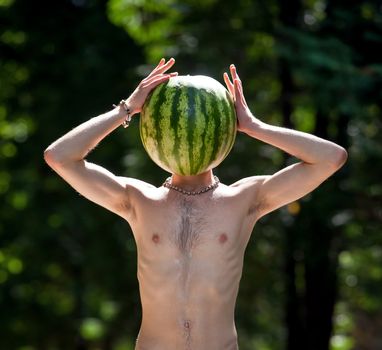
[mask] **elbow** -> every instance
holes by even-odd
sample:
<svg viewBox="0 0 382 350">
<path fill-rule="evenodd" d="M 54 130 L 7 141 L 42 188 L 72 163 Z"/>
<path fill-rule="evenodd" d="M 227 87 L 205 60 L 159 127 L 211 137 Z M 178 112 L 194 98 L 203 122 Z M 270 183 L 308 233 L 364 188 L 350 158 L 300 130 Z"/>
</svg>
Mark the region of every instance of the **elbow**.
<svg viewBox="0 0 382 350">
<path fill-rule="evenodd" d="M 54 162 L 55 164 L 55 159 L 54 152 L 48 147 L 44 152 L 44 159 L 46 163 L 50 166 L 53 166 Z"/>
<path fill-rule="evenodd" d="M 330 162 L 334 169 L 337 170 L 341 168 L 346 162 L 348 158 L 348 154 L 346 150 L 342 147 L 341 146 L 337 146 L 332 155 L 331 160 Z"/>
<path fill-rule="evenodd" d="M 60 165 L 62 162 L 57 154 L 57 152 L 53 149 L 50 147 L 48 147 L 44 152 L 44 159 L 47 164 L 52 168 L 54 168 Z"/>
<path fill-rule="evenodd" d="M 56 170 L 63 167 L 67 167 L 71 164 L 75 163 L 79 161 L 83 161 L 85 159 L 78 159 L 70 158 L 63 154 L 62 154 L 60 150 L 55 148 L 51 146 L 49 146 L 44 152 L 43 156 L 45 161 L 52 169 Z"/>
</svg>

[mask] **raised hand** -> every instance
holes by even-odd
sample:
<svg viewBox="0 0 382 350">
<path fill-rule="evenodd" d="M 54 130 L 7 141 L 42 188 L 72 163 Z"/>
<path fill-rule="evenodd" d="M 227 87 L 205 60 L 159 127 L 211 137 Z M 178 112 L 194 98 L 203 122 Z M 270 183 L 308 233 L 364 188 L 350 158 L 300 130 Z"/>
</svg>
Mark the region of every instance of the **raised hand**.
<svg viewBox="0 0 382 350">
<path fill-rule="evenodd" d="M 234 101 L 237 116 L 238 120 L 238 131 L 245 131 L 248 125 L 255 120 L 255 119 L 250 110 L 245 99 L 244 95 L 241 81 L 234 65 L 232 63 L 230 66 L 230 70 L 232 81 L 231 80 L 226 72 L 225 72 L 223 76 L 227 87 Z"/>
<path fill-rule="evenodd" d="M 165 73 L 173 66 L 175 62 L 175 58 L 172 58 L 166 62 L 164 58 L 162 58 L 159 63 L 149 75 L 141 81 L 139 85 L 128 99 L 128 104 L 130 108 L 132 114 L 138 113 L 140 112 L 147 97 L 151 90 L 152 90 L 158 85 L 166 81 L 171 77 L 175 76 L 179 73 L 176 72 L 172 73 Z"/>
</svg>

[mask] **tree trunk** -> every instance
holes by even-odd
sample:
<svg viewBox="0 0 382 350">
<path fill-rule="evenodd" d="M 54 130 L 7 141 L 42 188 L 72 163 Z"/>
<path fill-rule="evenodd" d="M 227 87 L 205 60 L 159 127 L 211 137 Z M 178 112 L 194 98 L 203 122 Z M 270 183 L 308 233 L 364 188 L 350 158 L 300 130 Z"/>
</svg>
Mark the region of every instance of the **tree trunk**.
<svg viewBox="0 0 382 350">
<path fill-rule="evenodd" d="M 285 284 L 286 296 L 285 315 L 285 319 L 287 331 L 287 339 L 286 350 L 298 350 L 306 349 L 305 345 L 306 343 L 304 321 L 304 311 L 300 296 L 298 294 L 296 283 L 296 272 L 297 264 L 296 259 L 297 243 L 298 239 L 296 231 L 291 227 L 288 226 L 285 230 L 285 254 L 284 258 Z M 283 124 L 284 127 L 292 128 L 291 115 L 293 110 L 292 99 L 294 88 L 289 62 L 284 57 L 280 57 L 279 62 L 279 77 L 281 84 L 281 94 L 280 98 Z M 285 27 L 297 28 L 301 5 L 300 0 L 294 0 L 289 2 L 280 2 L 280 22 Z M 289 40 L 281 35 L 280 41 Z"/>
</svg>

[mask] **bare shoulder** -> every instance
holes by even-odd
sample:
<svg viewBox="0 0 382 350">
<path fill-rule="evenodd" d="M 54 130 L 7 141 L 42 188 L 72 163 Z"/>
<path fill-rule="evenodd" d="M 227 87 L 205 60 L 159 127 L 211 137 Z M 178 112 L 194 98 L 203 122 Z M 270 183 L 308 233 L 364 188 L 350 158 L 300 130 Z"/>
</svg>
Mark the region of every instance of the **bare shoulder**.
<svg viewBox="0 0 382 350">
<path fill-rule="evenodd" d="M 223 192 L 226 197 L 235 197 L 235 204 L 239 206 L 251 216 L 256 217 L 260 216 L 261 208 L 261 200 L 259 196 L 259 190 L 264 182 L 269 176 L 252 176 L 250 177 L 243 178 L 231 184 L 232 185 L 224 186 Z"/>
<path fill-rule="evenodd" d="M 149 183 L 135 178 L 127 177 L 120 177 L 121 181 L 128 187 L 134 188 L 140 190 L 152 190 L 157 188 L 153 185 Z"/>
<path fill-rule="evenodd" d="M 127 177 L 120 177 L 120 178 L 129 194 L 131 196 L 136 199 L 143 198 L 148 198 L 146 199 L 154 198 L 159 195 L 160 192 L 161 194 L 160 188 L 157 187 L 147 182 L 138 179 Z"/>
<path fill-rule="evenodd" d="M 229 187 L 237 189 L 243 191 L 248 191 L 246 190 L 252 191 L 256 191 L 263 183 L 268 177 L 269 176 L 263 175 L 259 176 L 254 176 L 243 178 L 235 182 L 229 186 Z"/>
<path fill-rule="evenodd" d="M 229 187 L 237 191 L 240 198 L 247 203 L 251 207 L 259 207 L 261 203 L 260 202 L 259 192 L 261 187 L 263 183 L 267 180 L 268 176 L 262 175 L 260 176 L 254 176 L 243 178 L 230 185 Z"/>
<path fill-rule="evenodd" d="M 163 191 L 159 188 L 147 182 L 138 179 L 127 177 L 119 176 L 118 180 L 121 184 L 124 190 L 124 194 L 119 206 L 118 206 L 114 212 L 124 218 L 130 222 L 135 219 L 136 213 L 138 208 L 146 205 L 151 202 L 154 202 L 161 198 Z"/>
</svg>

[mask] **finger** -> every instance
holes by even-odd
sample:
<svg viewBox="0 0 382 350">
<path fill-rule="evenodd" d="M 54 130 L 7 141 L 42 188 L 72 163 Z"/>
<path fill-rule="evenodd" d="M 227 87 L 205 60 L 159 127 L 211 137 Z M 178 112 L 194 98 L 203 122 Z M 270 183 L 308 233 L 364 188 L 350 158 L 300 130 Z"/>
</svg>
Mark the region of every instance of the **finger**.
<svg viewBox="0 0 382 350">
<path fill-rule="evenodd" d="M 163 66 L 165 62 L 165 58 L 161 58 L 161 59 L 158 64 L 151 72 L 147 77 L 151 77 L 157 73 L 159 69 Z"/>
<path fill-rule="evenodd" d="M 232 96 L 233 98 L 234 96 L 234 87 L 232 83 L 229 78 L 228 74 L 226 73 L 224 73 L 223 76 L 224 80 L 229 91 Z"/>
<path fill-rule="evenodd" d="M 177 76 L 178 74 L 178 72 L 172 72 L 174 73 L 165 74 L 155 75 L 151 77 L 146 78 L 142 83 L 142 85 L 147 85 L 151 83 L 153 81 L 159 78 L 165 77 L 169 76 L 167 77 Z"/>
<path fill-rule="evenodd" d="M 242 99 L 243 102 L 246 106 L 246 101 L 244 95 L 242 84 L 241 80 L 239 80 L 239 89 Z"/>
<path fill-rule="evenodd" d="M 239 96 L 239 98 L 243 106 L 247 107 L 247 104 L 244 95 L 241 81 L 238 79 L 236 79 L 235 82 L 235 86 Z"/>
<path fill-rule="evenodd" d="M 142 88 L 153 88 L 161 83 L 162 83 L 168 80 L 173 76 L 175 76 L 179 73 L 176 72 L 174 73 L 159 76 L 155 76 L 151 79 L 145 82 L 142 86 Z"/>
<path fill-rule="evenodd" d="M 238 79 L 234 79 L 234 90 L 235 94 L 234 92 L 235 99 L 236 101 L 240 100 L 241 102 L 241 99 L 239 87 L 239 81 Z"/>
<path fill-rule="evenodd" d="M 156 73 L 160 74 L 165 72 L 171 68 L 175 63 L 175 59 L 173 58 L 171 58 L 168 62 L 157 69 L 156 68 Z"/>
<path fill-rule="evenodd" d="M 161 58 L 161 59 L 156 67 L 157 68 L 161 66 L 165 63 L 165 59 L 163 58 Z"/>
<path fill-rule="evenodd" d="M 241 80 L 240 79 L 237 73 L 236 68 L 234 64 L 231 64 L 230 67 L 230 72 L 233 80 L 237 79 Z"/>
<path fill-rule="evenodd" d="M 229 67 L 230 73 L 231 71 L 232 80 L 238 79 L 235 65 L 231 64 Z"/>
<path fill-rule="evenodd" d="M 224 71 L 223 77 L 226 84 L 229 89 L 231 90 L 233 89 L 233 85 L 227 73 L 225 72 Z"/>
<path fill-rule="evenodd" d="M 234 81 L 235 91 L 235 97 L 236 101 L 240 101 L 243 106 L 247 107 L 247 104 L 245 100 L 242 87 L 241 82 L 239 79 L 235 79 Z"/>
<path fill-rule="evenodd" d="M 161 74 L 165 72 L 171 68 L 174 64 L 175 63 L 175 59 L 173 58 L 171 58 L 168 62 L 164 64 L 164 60 L 163 58 L 163 62 L 159 67 L 159 65 L 155 68 L 149 76 L 150 77 L 156 75 Z"/>
</svg>

